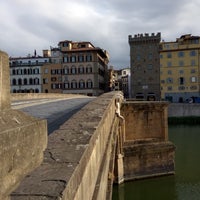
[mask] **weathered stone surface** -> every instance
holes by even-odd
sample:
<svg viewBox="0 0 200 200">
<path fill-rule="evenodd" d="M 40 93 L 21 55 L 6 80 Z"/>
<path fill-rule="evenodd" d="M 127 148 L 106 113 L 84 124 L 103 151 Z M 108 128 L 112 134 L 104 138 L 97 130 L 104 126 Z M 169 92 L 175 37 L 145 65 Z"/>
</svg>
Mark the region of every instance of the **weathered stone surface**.
<svg viewBox="0 0 200 200">
<path fill-rule="evenodd" d="M 5 109 L 9 109 L 10 107 L 10 73 L 9 68 L 8 55 L 4 52 L 0 51 L 0 111 Z"/>
<path fill-rule="evenodd" d="M 151 177 L 156 176 L 174 174 L 175 172 L 175 162 L 174 164 L 175 156 L 175 146 L 170 142 L 146 142 L 144 141 L 143 143 L 135 144 L 134 143 L 130 144 L 125 144 L 124 151 L 124 170 L 125 172 L 124 177 L 126 181 L 131 180 Z"/>
<path fill-rule="evenodd" d="M 168 129 L 167 118 L 168 116 L 167 111 L 167 107 L 168 103 L 164 102 L 126 102 L 122 104 L 121 112 L 125 119 L 125 123 L 126 131 L 125 140 L 142 140 L 146 139 L 155 138 L 162 140 L 168 140 Z"/>
<path fill-rule="evenodd" d="M 111 93 L 107 93 L 95 99 L 84 107 L 67 121 L 57 130 L 48 137 L 48 146 L 45 152 L 45 157 L 43 163 L 37 169 L 24 179 L 17 190 L 12 193 L 11 199 L 18 200 L 28 199 L 35 200 L 49 199 L 86 200 L 92 199 L 94 196 L 98 199 L 106 199 L 106 195 L 108 183 L 108 177 L 111 155 L 113 144 L 113 139 L 115 132 L 112 132 L 113 121 L 116 117 L 115 112 L 115 99 L 118 92 Z"/>
<path fill-rule="evenodd" d="M 0 139 L 1 143 L 0 150 L 0 183 L 1 181 L 0 190 L 0 197 L 4 197 L 2 199 L 9 195 L 18 185 L 25 175 L 34 169 L 42 162 L 43 156 L 43 152 L 47 144 L 47 129 L 45 120 L 38 120 L 23 113 L 19 111 L 13 110 L 8 110 L 0 112 Z"/>
<path fill-rule="evenodd" d="M 9 200 L 9 195 L 18 185 L 25 175 L 34 169 L 42 162 L 43 156 L 43 152 L 47 144 L 47 126 L 45 120 L 38 120 L 23 113 L 19 111 L 13 110 L 10 109 L 10 78 L 9 73 L 10 73 L 8 61 L 8 55 L 5 53 L 0 51 L 0 143 L 1 141 L 0 148 L 0 200 Z"/>
</svg>

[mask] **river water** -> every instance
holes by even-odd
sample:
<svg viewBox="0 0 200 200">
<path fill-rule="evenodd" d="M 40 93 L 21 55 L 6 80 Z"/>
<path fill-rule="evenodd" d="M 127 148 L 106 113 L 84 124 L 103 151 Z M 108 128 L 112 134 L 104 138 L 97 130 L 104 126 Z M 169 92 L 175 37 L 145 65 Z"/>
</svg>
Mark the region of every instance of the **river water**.
<svg viewBox="0 0 200 200">
<path fill-rule="evenodd" d="M 169 140 L 175 144 L 176 148 L 175 171 L 175 175 L 159 177 L 160 178 L 154 178 L 129 182 L 113 187 L 113 200 L 200 200 L 200 126 L 188 126 L 181 125 L 177 126 L 169 126 Z"/>
</svg>

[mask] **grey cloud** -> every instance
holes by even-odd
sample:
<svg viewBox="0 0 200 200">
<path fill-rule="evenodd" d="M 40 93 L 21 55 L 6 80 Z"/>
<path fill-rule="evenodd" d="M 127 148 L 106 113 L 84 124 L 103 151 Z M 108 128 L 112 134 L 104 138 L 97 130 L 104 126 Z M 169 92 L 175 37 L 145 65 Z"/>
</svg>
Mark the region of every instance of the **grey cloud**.
<svg viewBox="0 0 200 200">
<path fill-rule="evenodd" d="M 6 50 L 10 55 L 15 56 L 21 55 L 22 56 L 26 55 L 35 49 L 40 50 L 56 45 L 61 40 L 69 39 L 70 40 L 82 41 L 83 40 L 92 42 L 93 44 L 109 51 L 111 59 L 110 65 L 114 65 L 116 68 L 127 67 L 129 64 L 129 54 L 128 35 L 133 35 L 139 33 L 161 32 L 162 36 L 165 40 L 174 40 L 182 34 L 190 32 L 198 35 L 200 31 L 197 25 L 200 18 L 198 14 L 198 0 L 193 0 L 189 1 L 183 0 L 170 0 L 166 1 L 156 0 L 152 1 L 146 0 L 100 0 L 61 0 L 57 1 L 51 0 L 37 0 L 33 1 L 21 0 L 7 0 L 5 1 L 0 1 L 0 17 L 8 20 L 1 20 L 0 26 L 4 28 L 0 28 L 0 48 Z"/>
</svg>

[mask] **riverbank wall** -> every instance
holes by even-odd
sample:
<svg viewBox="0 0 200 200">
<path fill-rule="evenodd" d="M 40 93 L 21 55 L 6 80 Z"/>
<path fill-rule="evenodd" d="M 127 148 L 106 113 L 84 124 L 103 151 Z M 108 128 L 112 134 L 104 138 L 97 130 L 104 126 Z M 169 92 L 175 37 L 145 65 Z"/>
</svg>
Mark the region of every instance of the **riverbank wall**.
<svg viewBox="0 0 200 200">
<path fill-rule="evenodd" d="M 200 104 L 198 103 L 191 104 L 187 103 L 170 103 L 168 107 L 168 123 L 171 124 L 187 124 L 189 125 L 200 124 Z"/>
</svg>

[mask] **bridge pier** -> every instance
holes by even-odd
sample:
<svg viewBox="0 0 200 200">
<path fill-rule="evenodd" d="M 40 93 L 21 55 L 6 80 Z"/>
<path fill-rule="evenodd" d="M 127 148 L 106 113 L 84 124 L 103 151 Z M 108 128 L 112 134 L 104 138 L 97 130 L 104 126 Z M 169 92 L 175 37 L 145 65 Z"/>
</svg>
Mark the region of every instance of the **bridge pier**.
<svg viewBox="0 0 200 200">
<path fill-rule="evenodd" d="M 125 131 L 124 154 L 124 177 L 125 181 L 144 178 L 152 177 L 156 176 L 174 174 L 175 172 L 175 166 L 174 162 L 175 158 L 175 148 L 174 144 L 168 141 L 168 112 L 168 103 L 164 102 L 130 102 L 128 101 L 124 103 L 123 102 L 121 111 L 125 119 L 126 133 Z"/>
<path fill-rule="evenodd" d="M 47 141 L 47 126 L 45 120 L 39 120 L 29 116 L 19 111 L 11 109 L 10 96 L 10 83 L 8 55 L 4 52 L 0 51 L 0 143 L 1 141 L 0 150 L 0 199 L 5 200 L 10 200 L 10 193 L 18 186 L 21 181 L 28 173 L 34 169 L 39 166 L 42 161 L 43 157 L 43 152 L 46 147 Z"/>
</svg>

